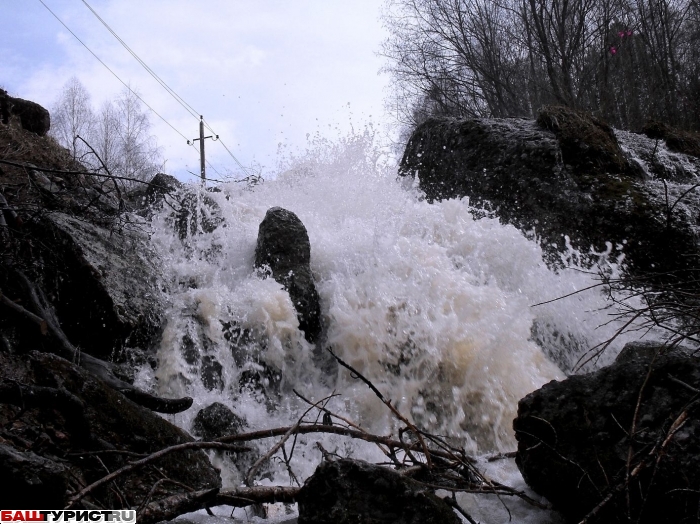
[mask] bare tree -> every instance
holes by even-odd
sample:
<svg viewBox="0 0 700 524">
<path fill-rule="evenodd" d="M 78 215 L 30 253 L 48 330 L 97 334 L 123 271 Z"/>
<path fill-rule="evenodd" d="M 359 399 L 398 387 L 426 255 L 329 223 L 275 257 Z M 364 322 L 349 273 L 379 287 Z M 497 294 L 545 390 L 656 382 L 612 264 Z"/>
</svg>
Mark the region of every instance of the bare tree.
<svg viewBox="0 0 700 524">
<path fill-rule="evenodd" d="M 147 181 L 151 179 L 162 166 L 161 152 L 156 139 L 150 132 L 151 126 L 149 116 L 143 109 L 137 94 L 129 87 L 125 88 L 114 101 L 106 101 L 98 112 L 94 112 L 90 103 L 90 95 L 77 78 L 73 77 L 67 83 L 53 109 L 54 124 L 52 128 L 52 132 L 57 141 L 70 150 L 74 158 L 81 161 L 87 166 L 95 170 L 105 169 L 112 175 L 128 179 Z"/>
<path fill-rule="evenodd" d="M 383 54 L 390 59 L 386 69 L 392 74 L 396 91 L 396 108 L 402 121 L 408 124 L 414 124 L 427 114 L 447 114 L 463 116 L 506 116 L 528 114 L 528 98 L 521 88 L 521 80 L 527 69 L 527 58 L 522 45 L 513 45 L 521 36 L 517 11 L 509 0 L 499 3 L 488 0 L 397 0 L 389 2 L 383 18 L 391 36 L 383 44 Z"/>
<path fill-rule="evenodd" d="M 61 94 L 51 110 L 52 122 L 50 133 L 56 140 L 70 151 L 74 160 L 78 160 L 86 153 L 86 149 L 75 137 L 80 136 L 91 136 L 93 129 L 94 119 L 89 92 L 77 78 L 73 75 L 64 86 Z"/>
<path fill-rule="evenodd" d="M 114 102 L 114 110 L 116 117 L 116 127 L 118 155 L 117 160 L 114 165 L 114 171 L 121 176 L 142 180 L 148 180 L 153 177 L 162 165 L 161 154 L 155 136 L 150 134 L 151 123 L 147 113 L 143 110 L 139 98 L 131 88 L 125 88 Z"/>
<path fill-rule="evenodd" d="M 95 149 L 97 153 L 110 171 L 118 165 L 120 157 L 119 136 L 119 130 L 120 124 L 118 115 L 113 103 L 107 100 L 102 106 L 99 112 L 96 116 L 93 132 L 88 138 Z"/>
<path fill-rule="evenodd" d="M 390 35 L 384 43 L 382 52 L 389 60 L 385 68 L 392 76 L 394 91 L 392 111 L 400 122 L 410 128 L 432 115 L 505 117 L 534 116 L 539 107 L 546 104 L 556 104 L 593 111 L 617 127 L 638 129 L 650 118 L 688 129 L 700 129 L 699 97 L 700 11 L 697 0 L 388 0 L 383 18 Z"/>
</svg>

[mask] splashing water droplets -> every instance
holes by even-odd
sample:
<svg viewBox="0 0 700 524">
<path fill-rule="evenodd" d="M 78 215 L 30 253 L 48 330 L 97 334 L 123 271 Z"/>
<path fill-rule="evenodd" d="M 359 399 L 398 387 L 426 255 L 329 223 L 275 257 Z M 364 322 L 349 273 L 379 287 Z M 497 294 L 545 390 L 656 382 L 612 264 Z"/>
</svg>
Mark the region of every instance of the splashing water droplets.
<svg viewBox="0 0 700 524">
<path fill-rule="evenodd" d="M 171 306 L 158 355 L 158 390 L 196 397 L 195 409 L 217 400 L 231 407 L 256 430 L 294 422 L 304 408 L 291 394 L 292 387 L 316 401 L 334 389 L 339 395 L 328 406 L 375 433 L 387 434 L 397 423 L 370 390 L 345 371 L 319 364 L 314 348 L 305 341 L 288 294 L 278 283 L 253 272 L 253 263 L 258 227 L 269 207 L 281 206 L 297 214 L 308 230 L 311 244 L 311 264 L 320 298 L 325 330 L 322 343 L 367 377 L 407 417 L 428 430 L 445 435 L 474 452 L 509 451 L 516 445 L 511 427 L 519 399 L 551 379 L 561 379 L 583 352 L 614 332 L 615 326 L 603 327 L 605 298 L 597 289 L 544 306 L 531 306 L 594 284 L 594 276 L 578 271 L 551 271 L 542 261 L 541 247 L 514 228 L 491 218 L 474 219 L 467 199 L 428 204 L 415 189 L 396 179 L 395 171 L 387 167 L 370 131 L 332 142 L 315 136 L 306 153 L 281 159 L 277 177 L 249 190 L 233 183 L 221 186 L 222 192 L 209 194 L 220 209 L 225 225 L 187 238 L 188 249 L 167 226 L 167 212 L 156 219 L 154 239 L 167 254 L 165 273 Z M 300 440 L 300 448 L 320 440 L 332 450 L 351 450 L 359 458 L 372 458 L 377 450 L 355 443 L 346 444 L 333 435 Z M 207 389 L 202 371 L 206 356 L 220 363 L 222 370 L 219 386 Z M 302 478 L 313 471 L 316 456 L 310 451 L 299 454 L 294 464 Z M 269 382 L 244 386 L 242 376 L 265 376 Z M 172 417 L 187 429 L 196 410 Z M 283 479 L 286 474 L 281 466 L 272 474 Z M 195 348 L 187 358 L 188 336 Z"/>
</svg>

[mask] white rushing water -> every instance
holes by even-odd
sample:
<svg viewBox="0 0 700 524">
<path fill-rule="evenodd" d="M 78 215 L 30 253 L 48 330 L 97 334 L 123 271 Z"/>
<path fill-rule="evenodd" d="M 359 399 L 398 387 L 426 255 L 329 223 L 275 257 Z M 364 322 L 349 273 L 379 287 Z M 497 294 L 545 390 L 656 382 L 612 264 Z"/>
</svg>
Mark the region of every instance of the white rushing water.
<svg viewBox="0 0 700 524">
<path fill-rule="evenodd" d="M 519 399 L 550 380 L 563 378 L 585 351 L 610 337 L 618 328 L 611 323 L 604 293 L 597 288 L 537 307 L 532 306 L 597 284 L 596 276 L 575 267 L 553 271 L 543 263 L 539 244 L 494 218 L 473 219 L 467 199 L 428 204 L 416 189 L 383 164 L 370 131 L 332 143 L 316 139 L 304 155 L 287 159 L 280 175 L 251 189 L 237 183 L 221 184 L 221 192 L 207 194 L 219 205 L 224 222 L 212 232 L 191 235 L 183 242 L 173 230 L 168 208 L 154 220 L 154 239 L 164 257 L 163 279 L 170 307 L 154 376 L 145 368 L 139 380 L 164 395 L 189 395 L 196 399 L 192 410 L 168 418 L 188 431 L 198 410 L 218 400 L 246 419 L 250 430 L 292 425 L 308 406 L 294 395 L 292 388 L 314 402 L 335 392 L 326 407 L 374 433 L 387 435 L 400 426 L 369 388 L 343 371 L 322 366 L 301 333 L 289 296 L 279 284 L 254 272 L 253 263 L 258 227 L 268 209 L 278 205 L 296 213 L 307 228 L 311 245 L 311 265 L 320 297 L 325 333 L 322 342 L 374 383 L 402 413 L 424 429 L 447 436 L 476 456 L 515 450 L 512 423 Z M 315 434 L 298 438 L 288 469 L 280 459 L 272 460 L 261 482 L 288 485 L 311 475 L 321 458 L 315 442 L 338 454 L 378 462 L 385 458 L 374 446 L 337 436 Z M 475 518 L 486 523 L 509 522 L 502 502 L 483 495 L 468 495 L 459 499 Z M 505 500 L 516 522 L 556 523 L 556 517 L 511 500 Z M 518 488 L 526 487 L 511 460 L 485 464 L 492 477 Z M 210 391 L 201 380 L 201 364 L 209 358 L 223 366 L 222 384 Z M 242 478 L 228 459 L 214 456 L 226 484 L 238 485 Z M 256 371 L 265 375 L 262 387 L 275 392 L 264 396 L 254 387 L 240 384 Z M 626 341 L 623 336 L 604 354 L 600 363 L 609 362 Z M 268 449 L 274 441 L 259 442 L 260 449 Z M 600 258 L 606 271 L 617 269 Z M 564 261 L 574 266 L 575 256 Z"/>
</svg>

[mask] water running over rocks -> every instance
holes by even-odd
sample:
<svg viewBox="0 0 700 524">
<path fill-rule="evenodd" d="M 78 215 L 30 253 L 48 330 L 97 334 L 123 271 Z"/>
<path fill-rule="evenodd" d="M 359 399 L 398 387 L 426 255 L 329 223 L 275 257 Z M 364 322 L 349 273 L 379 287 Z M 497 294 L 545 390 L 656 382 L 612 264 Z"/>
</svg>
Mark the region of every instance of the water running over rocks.
<svg viewBox="0 0 700 524">
<path fill-rule="evenodd" d="M 561 379 L 587 349 L 610 337 L 618 327 L 607 324 L 606 298 L 600 289 L 570 295 L 597 283 L 595 276 L 579 267 L 553 271 L 543 263 L 541 247 L 516 229 L 488 216 L 476 220 L 467 198 L 428 203 L 410 182 L 397 180 L 396 172 L 383 164 L 370 132 L 335 142 L 313 141 L 305 154 L 287 160 L 278 176 L 251 189 L 232 182 L 205 196 L 214 203 L 201 209 L 224 219 L 214 230 L 199 229 L 182 240 L 175 231 L 176 218 L 167 208 L 153 220 L 154 241 L 165 260 L 164 278 L 169 306 L 155 373 L 144 367 L 137 381 L 167 396 L 193 396 L 196 408 L 168 418 L 189 431 L 199 410 L 217 402 L 228 407 L 253 430 L 293 424 L 308 406 L 293 394 L 292 389 L 314 402 L 335 392 L 327 407 L 376 434 L 390 434 L 398 423 L 370 389 L 342 368 L 320 365 L 316 356 L 327 346 L 366 377 L 415 424 L 481 455 L 515 450 L 512 424 L 519 399 L 552 379 Z M 281 283 L 254 268 L 258 230 L 269 209 L 279 206 L 296 214 L 308 232 L 311 247 L 310 265 L 320 300 L 323 330 L 314 346 L 306 340 L 289 294 Z M 376 448 L 332 435 L 299 436 L 288 467 L 280 460 L 270 463 L 261 481 L 284 484 L 310 476 L 322 457 L 313 446 L 318 441 L 331 452 L 372 461 L 383 460 Z M 473 513 L 508 520 L 499 502 L 484 502 L 489 497 L 464 496 Z M 225 483 L 239 485 L 242 475 L 226 457 L 216 457 Z M 487 466 L 499 479 L 523 484 L 511 462 Z M 622 335 L 598 364 L 611 361 L 627 339 Z M 602 270 L 614 275 L 618 266 L 601 255 Z M 572 266 L 576 252 L 564 253 L 562 264 Z M 565 294 L 569 298 L 533 307 Z"/>
</svg>

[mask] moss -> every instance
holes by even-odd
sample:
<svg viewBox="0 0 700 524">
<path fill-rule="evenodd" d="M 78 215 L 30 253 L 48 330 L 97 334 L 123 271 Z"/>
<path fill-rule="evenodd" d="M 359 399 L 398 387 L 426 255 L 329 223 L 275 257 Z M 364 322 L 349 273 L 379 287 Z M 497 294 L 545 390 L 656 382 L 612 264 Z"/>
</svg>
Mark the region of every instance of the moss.
<svg viewBox="0 0 700 524">
<path fill-rule="evenodd" d="M 670 150 L 700 158 L 700 134 L 676 129 L 657 121 L 648 121 L 643 127 L 641 132 L 652 139 L 661 140 L 665 140 L 667 146 Z"/>
<path fill-rule="evenodd" d="M 563 162 L 572 166 L 575 173 L 608 172 L 628 174 L 629 169 L 628 164 L 612 129 L 608 124 L 586 112 L 560 106 L 544 106 L 538 111 L 537 124 L 554 133 L 559 141 L 562 152 Z"/>
</svg>

